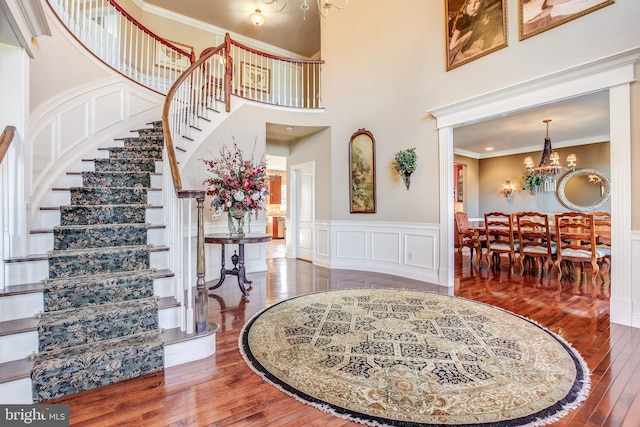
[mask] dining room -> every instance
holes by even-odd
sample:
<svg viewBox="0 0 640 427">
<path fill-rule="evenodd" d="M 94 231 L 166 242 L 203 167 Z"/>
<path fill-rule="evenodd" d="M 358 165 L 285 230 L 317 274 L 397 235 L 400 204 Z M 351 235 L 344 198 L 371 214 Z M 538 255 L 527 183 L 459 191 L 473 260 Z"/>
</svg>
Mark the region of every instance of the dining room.
<svg viewBox="0 0 640 427">
<path fill-rule="evenodd" d="M 611 159 L 608 132 L 608 97 L 606 93 L 597 93 L 506 117 L 454 129 L 453 181 L 454 187 L 454 250 L 457 262 L 468 262 L 476 268 L 502 268 L 522 274 L 565 276 L 559 266 L 572 273 L 597 272 L 586 276 L 603 278 L 611 265 L 610 245 L 611 203 Z M 566 255 L 563 261 L 558 261 L 558 249 L 563 247 L 555 219 L 564 214 L 577 215 L 570 219 L 578 223 L 580 215 L 584 216 L 581 231 L 585 236 L 579 243 L 594 246 L 583 254 L 588 262 L 568 262 Z M 518 232 L 519 219 L 525 222 L 537 221 L 537 236 L 530 244 L 520 241 L 528 238 Z M 495 214 L 505 214 L 503 219 L 489 219 Z M 573 252 L 579 250 L 576 237 Z M 593 231 L 594 241 L 589 240 Z"/>
</svg>

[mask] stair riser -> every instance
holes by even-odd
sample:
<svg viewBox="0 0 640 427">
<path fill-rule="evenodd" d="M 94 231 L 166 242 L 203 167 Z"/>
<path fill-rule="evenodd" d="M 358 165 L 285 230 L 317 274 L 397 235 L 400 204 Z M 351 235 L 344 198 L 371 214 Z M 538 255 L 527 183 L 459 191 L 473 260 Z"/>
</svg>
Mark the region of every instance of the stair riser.
<svg viewBox="0 0 640 427">
<path fill-rule="evenodd" d="M 52 196 L 51 205 L 55 206 L 68 205 L 71 203 L 71 194 L 69 190 L 56 190 L 52 192 Z M 150 189 L 147 194 L 147 203 L 151 205 L 162 205 L 162 190 Z"/>
<path fill-rule="evenodd" d="M 169 367 L 194 361 L 203 359 L 215 354 L 216 344 L 216 334 L 210 334 L 199 338 L 166 345 L 164 346 L 165 367 Z M 30 378 L 23 378 L 17 380 L 4 383 L 0 383 L 0 401 L 4 404 L 33 404 L 32 389 L 32 384 Z"/>
<path fill-rule="evenodd" d="M 18 262 L 5 264 L 6 272 L 6 289 L 14 285 L 39 282 L 44 279 L 49 277 L 49 265 L 47 259 L 39 261 Z M 160 270 L 169 268 L 169 251 L 163 251 L 159 252 L 151 252 L 150 257 L 150 267 L 156 269 Z M 2 316 L 1 311 L 0 316 Z"/>
<path fill-rule="evenodd" d="M 53 249 L 53 233 L 39 233 L 30 235 L 30 252 L 35 254 L 46 253 Z M 147 244 L 156 245 L 166 245 L 165 234 L 165 228 L 148 228 Z"/>
<path fill-rule="evenodd" d="M 30 354 L 38 349 L 38 334 L 35 330 L 32 331 L 10 335 L 0 336 L 0 363 L 3 363 L 27 358 Z"/>
<path fill-rule="evenodd" d="M 0 298 L 0 322 L 35 317 L 39 312 L 43 312 L 43 297 L 41 292 L 23 294 L 6 296 Z M 175 286 L 173 277 L 162 278 L 154 279 L 154 294 L 158 297 L 169 297 L 174 296 Z M 169 319 L 165 321 L 161 318 L 160 327 L 167 328 L 175 327 L 175 320 Z"/>
<path fill-rule="evenodd" d="M 31 374 L 34 392 L 34 401 L 40 402 L 141 376 L 150 373 L 156 372 L 164 368 L 164 352 L 162 340 L 159 332 L 153 332 L 153 338 L 140 343 L 137 336 L 130 336 L 116 342 L 105 342 L 101 345 L 76 347 L 71 349 L 64 349 L 64 354 L 57 351 L 43 353 L 36 358 Z"/>
<path fill-rule="evenodd" d="M 146 300 L 127 301 L 115 305 L 115 309 L 113 304 L 107 304 L 84 308 L 80 310 L 44 313 L 38 326 L 40 352 L 70 347 L 78 345 L 83 345 L 145 332 L 158 330 L 157 303 L 151 298 Z"/>
<path fill-rule="evenodd" d="M 143 245 L 147 245 L 147 227 L 143 224 L 134 224 L 136 225 L 89 227 L 64 227 L 58 228 L 53 231 L 54 239 L 54 250 L 62 250 L 92 248 L 100 248 L 130 246 Z"/>
<path fill-rule="evenodd" d="M 23 294 L 7 296 L 0 298 L 0 322 L 12 320 L 22 319 L 35 317 L 37 313 L 43 311 L 43 298 L 42 293 L 30 293 L 26 294 Z"/>
<path fill-rule="evenodd" d="M 33 353 L 38 353 L 38 333 L 34 330 L 27 332 L 3 336 L 0 336 L 0 363 L 15 361 L 29 357 Z M 168 308 L 159 309 L 158 316 L 159 327 L 163 329 L 172 329 L 180 326 L 180 309 L 177 307 L 172 307 Z M 0 402 L 5 403 L 1 399 Z"/>
<path fill-rule="evenodd" d="M 41 210 L 39 217 L 40 225 L 33 228 L 51 229 L 55 226 L 60 225 L 60 210 Z M 144 222 L 147 222 L 151 224 L 160 224 L 164 223 L 164 219 L 162 209 L 154 208 L 146 209 L 146 213 Z M 31 253 L 39 253 L 33 251 Z"/>
<path fill-rule="evenodd" d="M 94 161 L 92 160 L 84 160 L 80 168 L 80 171 L 94 171 L 96 170 Z M 163 162 L 159 160 L 156 160 L 155 165 L 155 170 L 151 172 L 162 173 L 162 164 Z M 107 158 L 106 153 L 101 157 Z"/>
<path fill-rule="evenodd" d="M 54 187 L 61 187 L 65 188 L 70 187 L 79 187 L 83 185 L 82 175 L 73 173 L 75 174 L 66 174 L 62 176 L 58 179 L 54 185 Z M 162 185 L 162 176 L 156 173 L 152 173 L 150 177 L 151 181 L 150 186 L 160 188 Z M 82 167 L 81 172 L 93 172 L 93 167 L 90 171 L 83 168 Z"/>
</svg>

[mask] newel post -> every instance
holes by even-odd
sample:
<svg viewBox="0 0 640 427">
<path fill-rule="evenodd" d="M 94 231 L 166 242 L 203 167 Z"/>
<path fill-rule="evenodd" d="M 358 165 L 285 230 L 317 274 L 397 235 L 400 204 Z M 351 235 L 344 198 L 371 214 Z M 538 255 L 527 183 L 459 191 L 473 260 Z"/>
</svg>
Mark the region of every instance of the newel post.
<svg viewBox="0 0 640 427">
<path fill-rule="evenodd" d="M 204 195 L 196 197 L 197 205 L 197 244 L 196 255 L 197 259 L 196 272 L 197 279 L 196 284 L 195 318 L 196 324 L 196 333 L 205 333 L 208 329 L 208 295 L 205 278 L 204 233 L 203 209 L 204 201 Z"/>
<path fill-rule="evenodd" d="M 231 38 L 229 33 L 225 33 L 225 49 L 224 47 L 225 54 L 225 74 L 224 78 L 225 94 L 225 98 L 226 112 L 230 112 L 231 106 L 230 102 L 231 100 L 231 92 L 233 72 L 233 67 L 231 55 Z"/>
</svg>

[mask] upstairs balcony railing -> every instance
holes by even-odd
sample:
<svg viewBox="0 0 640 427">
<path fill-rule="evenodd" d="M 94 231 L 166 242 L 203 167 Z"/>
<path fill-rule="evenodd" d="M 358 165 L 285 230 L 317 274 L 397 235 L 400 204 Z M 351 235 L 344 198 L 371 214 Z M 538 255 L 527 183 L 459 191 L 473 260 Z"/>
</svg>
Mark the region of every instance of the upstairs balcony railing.
<svg viewBox="0 0 640 427">
<path fill-rule="evenodd" d="M 113 0 L 88 1 L 84 0 L 48 0 L 50 5 L 62 22 L 85 47 L 105 63 L 129 78 L 157 92 L 165 94 L 179 75 L 195 60 L 194 52 L 187 52 L 155 34 L 135 19 Z"/>
</svg>

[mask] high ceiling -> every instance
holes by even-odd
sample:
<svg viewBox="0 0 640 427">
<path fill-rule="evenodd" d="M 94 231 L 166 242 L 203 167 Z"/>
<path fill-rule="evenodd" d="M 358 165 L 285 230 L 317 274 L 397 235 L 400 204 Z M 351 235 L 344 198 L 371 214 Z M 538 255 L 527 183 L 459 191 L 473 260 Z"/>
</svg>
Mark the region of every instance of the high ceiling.
<svg viewBox="0 0 640 427">
<path fill-rule="evenodd" d="M 288 4 L 281 12 L 277 12 L 272 5 L 266 4 L 261 0 L 144 0 L 144 3 L 174 12 L 232 32 L 240 34 L 306 57 L 312 57 L 320 51 L 320 19 L 315 0 L 307 0 L 310 7 L 306 14 L 306 21 L 300 6 L 304 0 L 288 0 Z M 258 28 L 250 22 L 249 17 L 256 9 L 260 9 L 267 21 Z"/>
<path fill-rule="evenodd" d="M 605 141 L 609 139 L 609 121 L 608 92 L 604 91 L 520 112 L 516 114 L 454 129 L 454 147 L 456 153 L 479 158 L 541 150 L 546 130 L 543 120 L 551 118 L 550 135 L 554 148 L 560 148 L 564 146 Z M 272 5 L 265 4 L 262 0 L 143 0 L 147 4 L 162 8 L 260 41 L 303 56 L 310 57 L 320 52 L 320 20 L 315 0 L 307 0 L 310 8 L 304 21 L 300 6 L 304 0 L 290 0 L 282 12 L 275 11 Z M 286 130 L 290 125 L 267 125 L 267 138 L 282 141 L 289 141 L 315 133 L 320 129 L 291 126 L 293 131 Z M 249 22 L 249 15 L 259 8 L 266 17 L 266 23 L 257 28 Z M 493 147 L 493 151 L 486 151 L 486 147 Z M 341 13 L 335 9 L 331 14 Z"/>
</svg>

